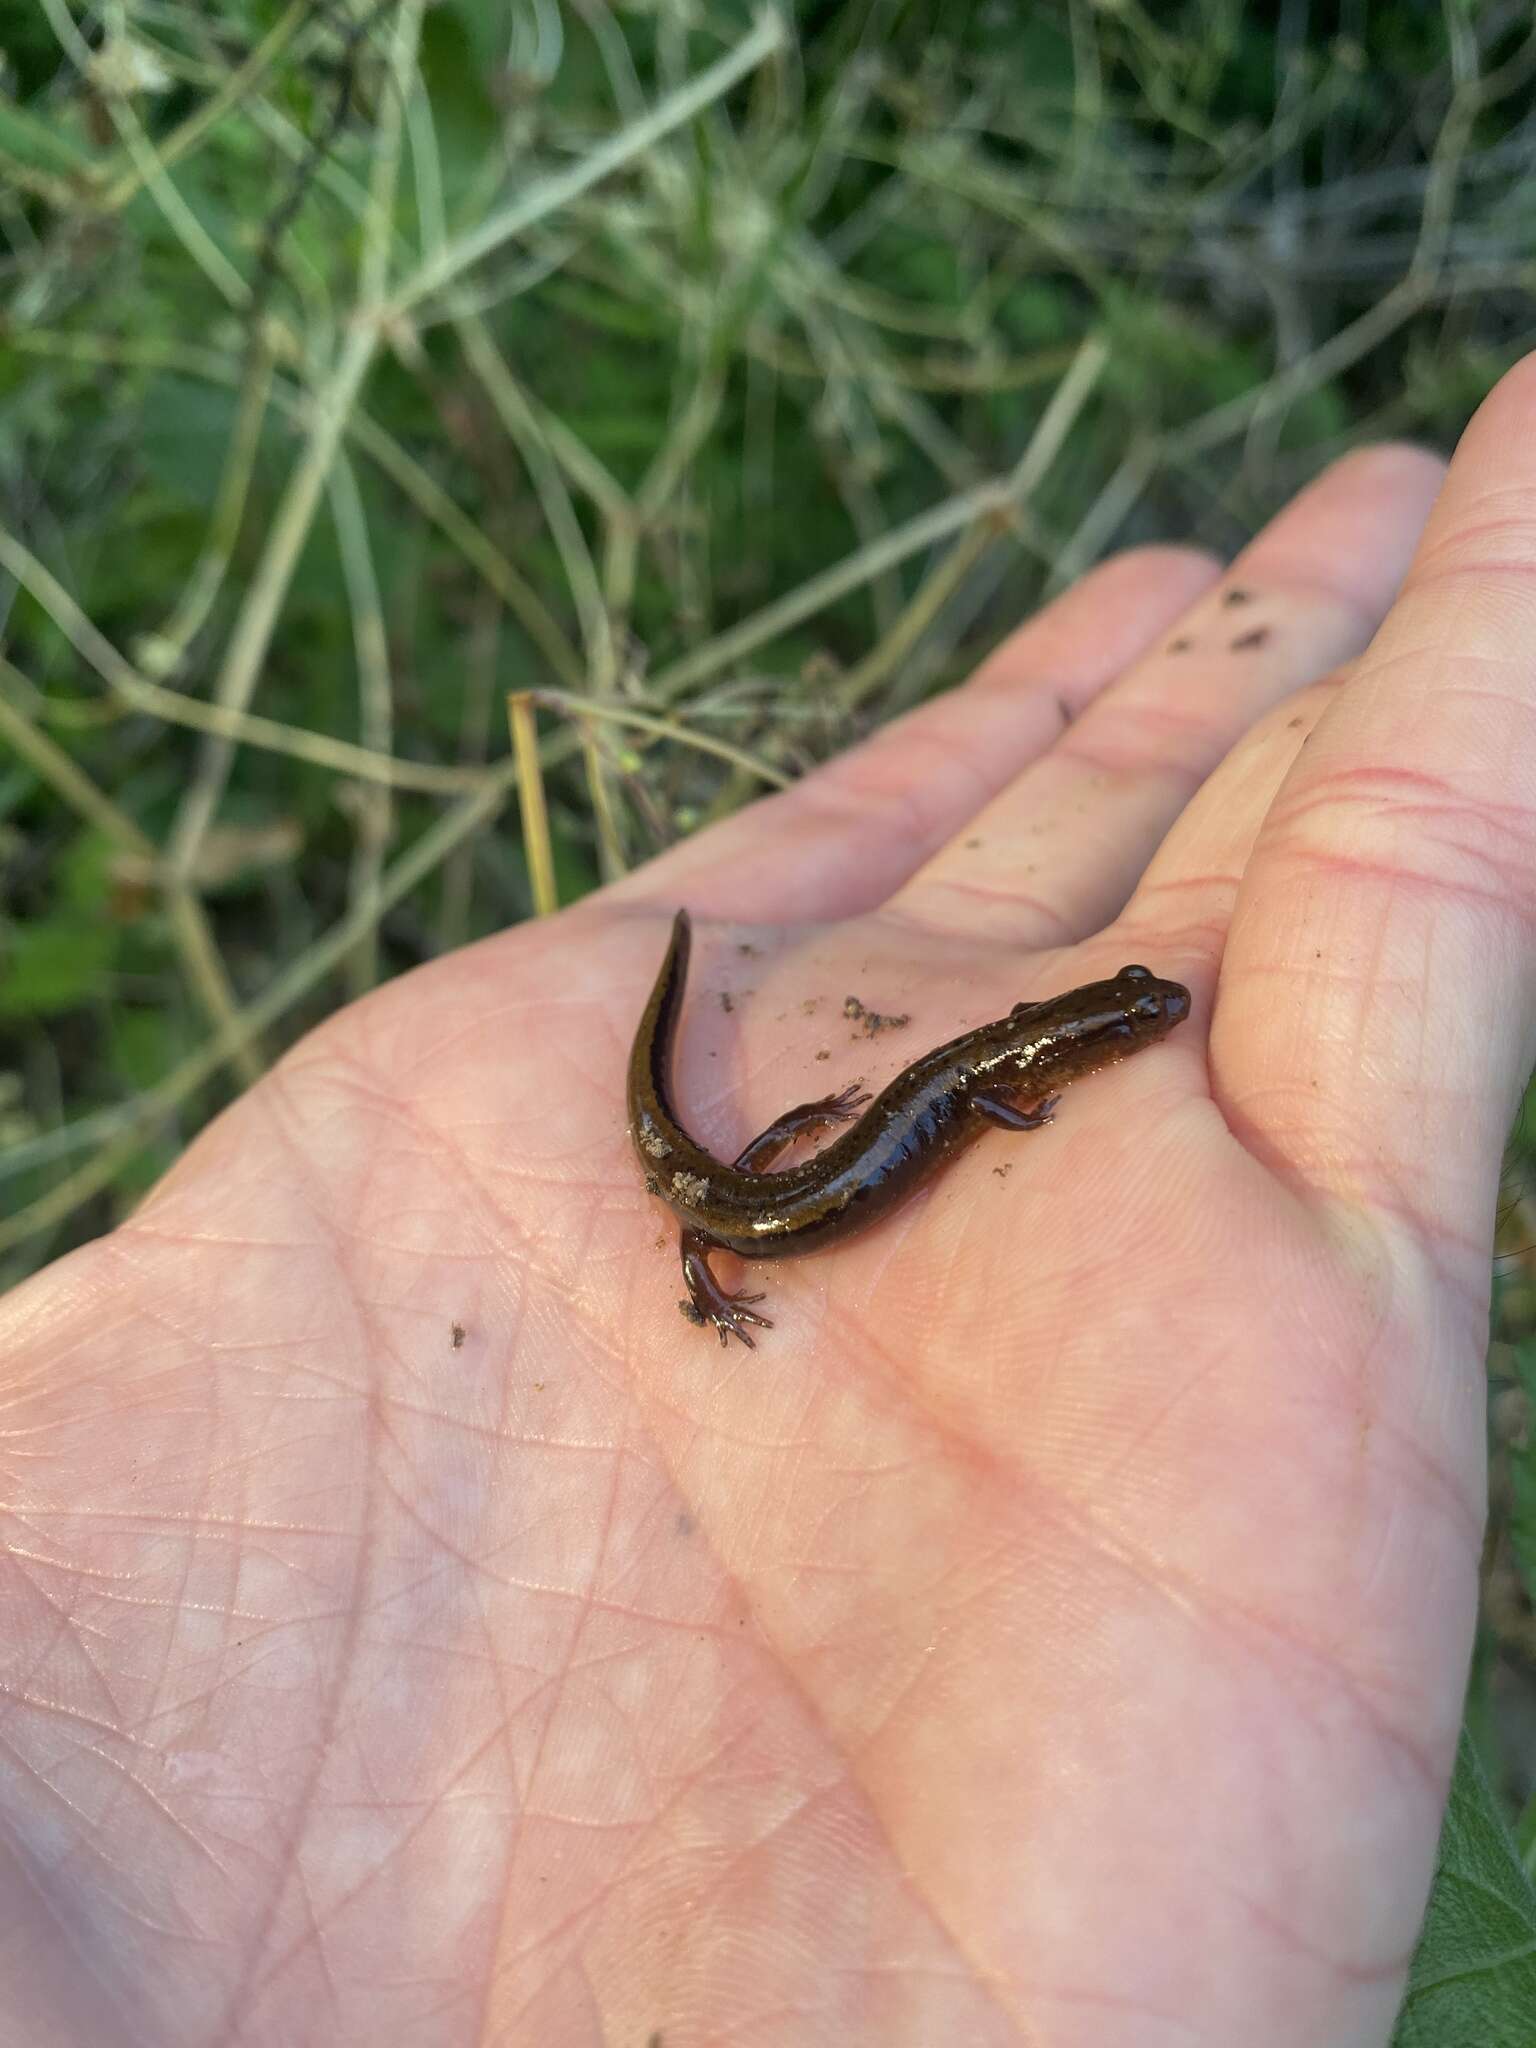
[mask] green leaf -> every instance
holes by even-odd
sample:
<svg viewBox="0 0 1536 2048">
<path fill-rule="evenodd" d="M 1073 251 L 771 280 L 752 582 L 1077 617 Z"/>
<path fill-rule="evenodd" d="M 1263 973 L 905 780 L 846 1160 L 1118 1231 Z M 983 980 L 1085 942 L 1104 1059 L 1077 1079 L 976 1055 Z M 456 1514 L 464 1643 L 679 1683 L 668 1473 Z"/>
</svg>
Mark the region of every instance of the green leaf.
<svg viewBox="0 0 1536 2048">
<path fill-rule="evenodd" d="M 106 1035 L 112 1069 L 130 1092 L 148 1091 L 169 1072 L 186 1050 L 180 1017 L 175 1010 L 167 1007 L 126 1008 L 115 1004 L 106 1021 Z"/>
<path fill-rule="evenodd" d="M 1462 1734 L 1427 1915 L 1410 1973 L 1408 1992 L 1393 2037 L 1393 2048 L 1531 2048 L 1536 2038 L 1536 1893 L 1525 1873 L 1470 1739 Z"/>
<path fill-rule="evenodd" d="M 61 120 L 46 121 L 29 110 L 0 97 L 0 151 L 27 167 L 56 173 L 77 174 L 87 167 L 89 160 L 65 130 Z"/>
<path fill-rule="evenodd" d="M 139 425 L 139 457 L 147 475 L 165 491 L 205 509 L 215 496 L 234 419 L 236 396 L 225 388 L 172 374 L 156 377 L 145 393 Z"/>
<path fill-rule="evenodd" d="M 1508 1446 L 1511 1499 L 1508 1524 L 1511 1546 L 1528 1596 L 1536 1602 L 1536 1344 L 1528 1339 L 1514 1345 L 1514 1360 L 1519 1380 L 1526 1397 L 1528 1419 L 1522 1437 L 1512 1438 Z"/>
<path fill-rule="evenodd" d="M 111 873 L 115 852 L 112 841 L 102 832 L 87 828 L 78 833 L 58 859 L 55 870 L 61 907 L 67 906 L 72 922 L 94 924 L 103 917 L 111 890 Z"/>
<path fill-rule="evenodd" d="M 1515 1833 L 1515 1842 L 1522 1864 L 1528 1876 L 1536 1877 L 1536 1793 L 1528 1799 L 1517 1822 Z"/>
<path fill-rule="evenodd" d="M 499 75 L 504 59 L 496 43 L 496 9 L 479 5 L 435 8 L 424 18 L 420 46 L 420 71 L 429 96 L 445 196 L 451 216 L 472 186 L 481 166 L 498 142 L 499 118 L 488 86 Z"/>
<path fill-rule="evenodd" d="M 71 916 L 13 928 L 0 943 L 0 1015 L 40 1017 L 62 1012 L 105 992 L 117 942 L 117 930 L 102 918 L 87 920 Z"/>
</svg>

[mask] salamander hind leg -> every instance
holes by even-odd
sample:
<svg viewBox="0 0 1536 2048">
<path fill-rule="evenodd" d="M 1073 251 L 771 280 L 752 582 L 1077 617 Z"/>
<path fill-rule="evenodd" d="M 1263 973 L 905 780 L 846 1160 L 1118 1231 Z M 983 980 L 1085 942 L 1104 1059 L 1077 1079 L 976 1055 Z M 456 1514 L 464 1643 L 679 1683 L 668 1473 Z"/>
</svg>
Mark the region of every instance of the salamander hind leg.
<svg viewBox="0 0 1536 2048">
<path fill-rule="evenodd" d="M 749 1324 L 765 1329 L 773 1327 L 771 1320 L 757 1313 L 752 1305 L 765 1299 L 764 1294 L 734 1294 L 723 1288 L 710 1269 L 707 1253 L 720 1248 L 716 1242 L 700 1231 L 684 1229 L 680 1237 L 683 1275 L 689 1298 L 679 1304 L 682 1314 L 700 1326 L 712 1326 L 717 1332 L 723 1349 L 733 1334 L 748 1348 L 755 1348 L 755 1341 L 745 1326 Z"/>
<path fill-rule="evenodd" d="M 854 1120 L 872 1097 L 855 1082 L 839 1092 L 799 1106 L 783 1114 L 753 1139 L 734 1160 L 734 1167 L 744 1171 L 764 1171 L 775 1156 L 798 1138 L 825 1127 Z"/>
</svg>

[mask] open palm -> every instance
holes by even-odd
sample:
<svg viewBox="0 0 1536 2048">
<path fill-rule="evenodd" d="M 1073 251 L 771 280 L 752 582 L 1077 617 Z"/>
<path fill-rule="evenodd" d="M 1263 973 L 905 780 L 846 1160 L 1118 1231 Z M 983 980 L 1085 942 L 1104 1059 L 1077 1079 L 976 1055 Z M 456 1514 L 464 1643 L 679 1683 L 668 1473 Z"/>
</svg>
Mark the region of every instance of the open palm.
<svg viewBox="0 0 1536 2048">
<path fill-rule="evenodd" d="M 1104 567 L 1013 639 L 974 683 L 568 914 L 472 948 L 337 1016 L 207 1133 L 129 1225 L 18 1289 L 1 1308 L 0 1766 L 4 2039 L 38 2044 L 540 2044 L 1010 2044 L 1044 2048 L 1344 2048 L 1386 2040 L 1425 1897 L 1470 1639 L 1482 1507 L 1480 1370 L 1499 1145 L 1529 1051 L 1534 729 L 1528 641 L 1536 368 L 1526 366 L 1483 409 L 1428 525 L 1440 466 L 1402 448 L 1352 457 L 1296 502 L 1228 573 L 1185 551 L 1142 551 Z M 1195 1014 L 1165 1042 L 1069 1091 L 1050 1130 L 987 1137 L 874 1233 L 816 1258 L 757 1268 L 776 1328 L 728 1354 L 680 1316 L 674 1230 L 642 1190 L 622 1114 L 626 1047 L 680 902 L 698 930 L 678 1094 L 697 1135 L 729 1153 L 788 1103 L 894 1070 L 965 1026 L 1137 960 L 1191 985 Z M 910 1024 L 870 1038 L 843 1013 L 847 995 Z"/>
</svg>

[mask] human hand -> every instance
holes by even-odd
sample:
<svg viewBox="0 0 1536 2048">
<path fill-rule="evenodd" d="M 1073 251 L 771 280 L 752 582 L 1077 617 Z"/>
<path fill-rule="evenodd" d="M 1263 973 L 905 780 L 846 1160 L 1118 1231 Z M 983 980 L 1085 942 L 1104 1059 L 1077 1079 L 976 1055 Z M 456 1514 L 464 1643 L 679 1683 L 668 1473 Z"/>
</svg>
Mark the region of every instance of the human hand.
<svg viewBox="0 0 1536 2048">
<path fill-rule="evenodd" d="M 1011 640 L 973 683 L 561 917 L 467 950 L 339 1014 L 205 1134 L 130 1222 L 0 1303 L 6 2037 L 34 2044 L 744 2044 L 1352 2047 L 1386 2040 L 1427 1889 L 1471 1635 L 1482 1502 L 1482 1376 L 1489 1246 L 1503 1135 L 1530 1060 L 1531 684 L 1522 668 L 1536 498 L 1536 358 L 1506 379 L 1472 426 L 1423 538 L 1441 467 L 1405 448 L 1349 458 L 1285 511 L 1228 574 L 1189 551 L 1143 550 L 1101 568 Z M 642 1192 L 622 1113 L 626 1047 L 680 901 L 699 932 L 678 1095 L 697 1134 L 727 1152 L 792 1100 L 895 1068 L 966 1025 L 1138 960 L 1192 986 L 1195 1014 L 1164 1043 L 1070 1091 L 1049 1131 L 985 1139 L 872 1234 L 817 1258 L 753 1269 L 777 1324 L 755 1353 L 729 1352 L 679 1317 L 674 1234 Z M 848 1043 L 845 994 L 912 1015 L 908 1032 Z"/>
</svg>

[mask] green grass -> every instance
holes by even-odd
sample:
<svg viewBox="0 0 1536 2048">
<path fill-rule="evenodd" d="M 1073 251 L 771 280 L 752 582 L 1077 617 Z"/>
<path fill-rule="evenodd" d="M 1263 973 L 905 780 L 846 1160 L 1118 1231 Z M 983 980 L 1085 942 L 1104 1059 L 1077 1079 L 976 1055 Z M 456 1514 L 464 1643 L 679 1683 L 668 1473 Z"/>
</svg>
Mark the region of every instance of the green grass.
<svg viewBox="0 0 1536 2048">
<path fill-rule="evenodd" d="M 964 673 L 1021 615 L 1111 548 L 1185 537 L 1229 551 L 1331 456 L 1384 433 L 1450 445 L 1478 398 L 1534 338 L 1533 36 L 1517 7 L 1357 5 L 1338 34 L 1305 9 L 1206 5 L 805 4 L 761 17 L 731 0 L 608 7 L 543 0 L 223 0 L 0 0 L 0 618 L 0 1284 L 111 1225 L 210 1115 L 306 1026 L 378 979 L 530 913 L 537 883 L 518 834 L 505 693 L 548 692 L 541 715 L 551 885 L 564 901 Z M 1517 1263 L 1505 1279 L 1496 1357 L 1495 1518 L 1473 1722 L 1510 1802 L 1536 1791 L 1536 1484 L 1526 1352 L 1536 1310 Z"/>
</svg>

